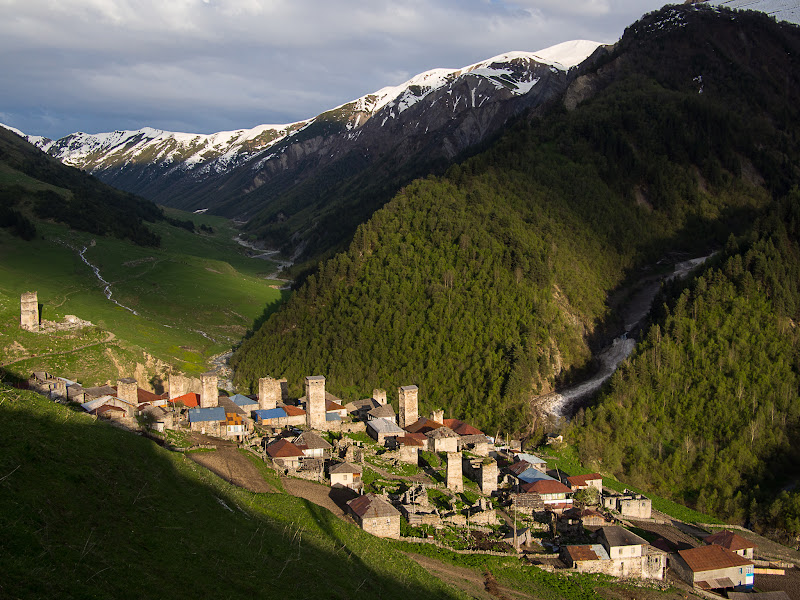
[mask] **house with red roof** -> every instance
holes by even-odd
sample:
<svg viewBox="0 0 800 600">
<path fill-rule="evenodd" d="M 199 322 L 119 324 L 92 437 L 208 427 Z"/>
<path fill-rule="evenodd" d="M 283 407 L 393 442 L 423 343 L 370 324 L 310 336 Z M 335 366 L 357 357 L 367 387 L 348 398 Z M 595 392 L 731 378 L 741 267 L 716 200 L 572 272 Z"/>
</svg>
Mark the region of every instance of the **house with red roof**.
<svg viewBox="0 0 800 600">
<path fill-rule="evenodd" d="M 195 393 L 187 393 L 168 400 L 172 405 L 180 403 L 184 406 L 188 408 L 196 408 L 200 406 L 200 395 Z"/>
<path fill-rule="evenodd" d="M 602 492 L 602 476 L 597 473 L 593 473 L 589 474 L 572 476 L 566 478 L 567 484 L 573 491 L 576 491 L 592 487 L 596 488 L 599 492 Z"/>
<path fill-rule="evenodd" d="M 729 530 L 724 530 L 708 536 L 703 540 L 708 544 L 713 544 L 718 545 L 743 557 L 749 559 L 754 559 L 754 550 L 757 546 L 755 543 Z"/>
<path fill-rule="evenodd" d="M 695 587 L 706 590 L 734 589 L 738 591 L 752 589 L 754 581 L 754 563 L 734 552 L 715 544 L 678 551 L 675 559 L 671 561 L 672 568 L 683 580 Z"/>
<path fill-rule="evenodd" d="M 534 493 L 539 495 L 544 504 L 545 510 L 550 510 L 559 514 L 565 510 L 571 508 L 573 503 L 572 497 L 573 491 L 565 485 L 555 479 L 549 478 L 543 478 L 532 482 L 523 484 L 520 489 L 524 493 Z"/>
<path fill-rule="evenodd" d="M 299 448 L 291 442 L 285 439 L 280 439 L 266 447 L 266 451 L 276 465 L 286 468 L 298 469 L 301 459 L 305 456 L 303 450 Z"/>
</svg>

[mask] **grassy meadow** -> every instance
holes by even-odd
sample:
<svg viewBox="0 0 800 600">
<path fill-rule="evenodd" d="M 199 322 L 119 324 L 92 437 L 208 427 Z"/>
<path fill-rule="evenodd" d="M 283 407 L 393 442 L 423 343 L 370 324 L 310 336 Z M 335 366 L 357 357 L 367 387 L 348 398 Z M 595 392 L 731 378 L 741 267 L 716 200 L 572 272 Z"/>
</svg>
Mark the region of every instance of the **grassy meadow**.
<svg viewBox="0 0 800 600">
<path fill-rule="evenodd" d="M 213 228 L 213 233 L 195 233 L 161 222 L 148 226 L 162 238 L 161 248 L 141 247 L 118 239 L 77 232 L 59 224 L 38 222 L 38 237 L 27 243 L 0 230 L 0 362 L 11 376 L 23 376 L 35 369 L 51 370 L 89 384 L 114 379 L 127 370 L 163 371 L 170 367 L 193 375 L 207 370 L 209 357 L 234 347 L 264 313 L 275 309 L 288 295 L 279 283 L 265 278 L 276 269 L 272 261 L 250 258 L 233 239 L 237 232 L 226 220 L 212 217 L 172 213 L 177 218 Z M 22 292 L 37 290 L 43 320 L 60 321 L 68 313 L 92 322 L 96 327 L 74 332 L 61 332 L 47 336 L 19 330 L 19 297 Z M 102 277 L 111 284 L 112 298 L 132 310 L 126 310 L 105 297 L 102 284 L 77 254 L 86 245 L 86 259 L 98 268 Z M 72 354 L 67 350 L 95 344 Z M 111 332 L 115 338 L 104 344 Z M 21 361 L 22 356 L 35 356 Z"/>
</svg>

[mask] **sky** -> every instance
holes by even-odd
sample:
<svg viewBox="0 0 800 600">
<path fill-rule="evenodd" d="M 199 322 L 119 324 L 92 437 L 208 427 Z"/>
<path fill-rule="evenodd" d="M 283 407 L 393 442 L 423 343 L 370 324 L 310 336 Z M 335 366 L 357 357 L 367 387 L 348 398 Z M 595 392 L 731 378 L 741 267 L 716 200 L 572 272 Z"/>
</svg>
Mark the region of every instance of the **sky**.
<svg viewBox="0 0 800 600">
<path fill-rule="evenodd" d="M 617 42 L 627 25 L 664 4 L 661 0 L 345 0 L 0 0 L 0 121 L 29 134 L 57 138 L 76 131 L 91 133 L 146 127 L 194 133 L 208 133 L 302 120 L 386 86 L 399 84 L 421 72 L 435 68 L 459 68 L 510 51 L 536 51 L 567 40 L 586 39 L 604 43 Z"/>
</svg>

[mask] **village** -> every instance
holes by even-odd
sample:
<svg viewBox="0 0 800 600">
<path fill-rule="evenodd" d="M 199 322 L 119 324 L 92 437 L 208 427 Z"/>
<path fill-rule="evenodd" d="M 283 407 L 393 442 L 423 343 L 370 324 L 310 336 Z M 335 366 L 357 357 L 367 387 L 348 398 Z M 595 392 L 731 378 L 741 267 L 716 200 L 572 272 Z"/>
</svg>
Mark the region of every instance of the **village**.
<svg viewBox="0 0 800 600">
<path fill-rule="evenodd" d="M 220 390 L 218 376 L 210 371 L 196 378 L 173 373 L 161 395 L 141 388 L 134 378 L 120 378 L 115 385 L 88 387 L 51 373 L 32 372 L 26 387 L 58 402 L 69 404 L 98 419 L 167 443 L 177 436 L 189 441 L 189 447 L 210 447 L 217 439 L 247 450 L 284 477 L 324 484 L 354 524 L 375 536 L 437 545 L 463 553 L 516 554 L 528 564 L 556 573 L 598 573 L 659 587 L 679 585 L 703 597 L 751 598 L 758 575 L 782 575 L 794 566 L 755 544 L 744 529 L 732 527 L 715 531 L 679 522 L 653 509 L 651 499 L 633 491 L 607 488 L 600 473 L 567 474 L 515 442 L 501 443 L 468 423 L 435 410 L 425 417 L 419 411 L 421 390 L 413 383 L 397 387 L 398 411 L 387 400 L 387 390 L 375 389 L 370 397 L 347 403 L 327 391 L 324 375 L 305 376 L 302 397 L 290 398 L 288 380 L 266 376 L 259 379 L 257 395 L 228 394 Z M 39 324 L 35 292 L 21 296 L 21 327 L 35 332 Z M 784 591 L 758 593 L 771 599 L 789 599 Z M 559 445 L 561 436 L 552 435 L 546 442 Z"/>
</svg>

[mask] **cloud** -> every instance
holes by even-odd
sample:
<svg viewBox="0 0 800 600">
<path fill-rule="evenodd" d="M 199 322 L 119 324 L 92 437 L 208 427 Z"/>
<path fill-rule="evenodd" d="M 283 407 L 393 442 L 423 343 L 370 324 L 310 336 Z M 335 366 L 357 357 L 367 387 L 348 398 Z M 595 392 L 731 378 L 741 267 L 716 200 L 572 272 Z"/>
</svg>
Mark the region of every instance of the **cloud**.
<svg viewBox="0 0 800 600">
<path fill-rule="evenodd" d="M 52 136 L 66 135 L 80 121 L 79 130 L 98 131 L 128 127 L 132 123 L 167 128 L 162 124 L 179 122 L 195 132 L 301 120 L 385 86 L 400 83 L 416 73 L 438 67 L 458 68 L 513 49 L 534 51 L 572 38 L 614 42 L 629 23 L 660 4 L 650 0 L 373 0 L 369 2 L 306 0 L 59 0 L 32 2 L 28 0 L 0 0 L 0 79 L 0 113 L 17 120 L 11 124 L 27 132 Z"/>
</svg>

